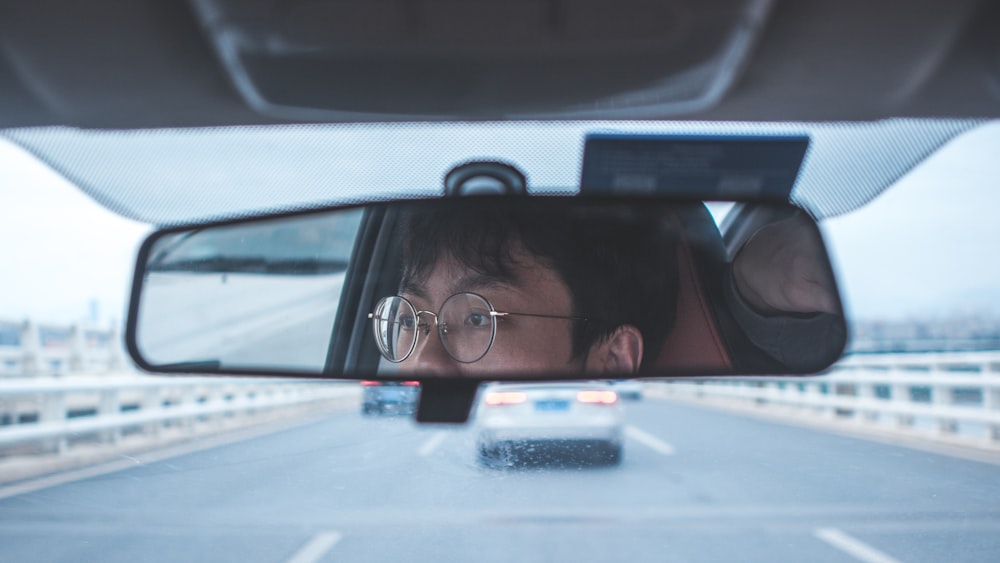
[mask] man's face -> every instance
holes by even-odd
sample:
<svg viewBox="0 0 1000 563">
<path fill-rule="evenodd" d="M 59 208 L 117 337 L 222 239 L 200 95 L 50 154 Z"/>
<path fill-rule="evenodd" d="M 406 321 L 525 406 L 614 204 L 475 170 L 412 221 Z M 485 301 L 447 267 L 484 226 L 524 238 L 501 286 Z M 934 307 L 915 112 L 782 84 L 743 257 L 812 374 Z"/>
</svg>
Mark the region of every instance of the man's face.
<svg viewBox="0 0 1000 563">
<path fill-rule="evenodd" d="M 496 336 L 489 351 L 478 362 L 460 363 L 450 356 L 443 347 L 432 316 L 421 314 L 421 320 L 430 324 L 429 334 L 420 333 L 416 347 L 410 356 L 399 364 L 400 371 L 406 373 L 453 373 L 475 375 L 485 375 L 503 372 L 540 373 L 582 371 L 584 361 L 571 359 L 571 334 L 573 321 L 566 319 L 544 318 L 515 315 L 497 318 Z M 458 293 L 474 293 L 486 298 L 498 312 L 526 313 L 560 316 L 572 316 L 570 291 L 554 270 L 544 265 L 534 255 L 521 251 L 514 253 L 513 281 L 504 282 L 484 276 L 447 257 L 438 260 L 423 280 L 408 284 L 401 293 L 416 309 L 438 313 L 446 299 Z"/>
</svg>

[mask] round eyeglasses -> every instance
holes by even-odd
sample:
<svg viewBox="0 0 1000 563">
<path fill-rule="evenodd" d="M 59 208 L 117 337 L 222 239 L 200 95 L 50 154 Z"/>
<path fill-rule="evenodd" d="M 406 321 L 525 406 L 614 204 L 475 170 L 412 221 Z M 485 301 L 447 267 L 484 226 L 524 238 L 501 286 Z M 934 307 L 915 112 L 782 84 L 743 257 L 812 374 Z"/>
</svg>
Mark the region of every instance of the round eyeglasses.
<svg viewBox="0 0 1000 563">
<path fill-rule="evenodd" d="M 396 296 L 382 298 L 368 316 L 373 322 L 373 333 L 380 352 L 389 362 L 398 363 L 407 359 L 416 347 L 420 334 L 427 336 L 431 330 L 428 319 L 433 318 L 443 349 L 455 360 L 462 363 L 471 363 L 482 359 L 492 347 L 496 334 L 498 317 L 516 316 L 587 321 L 584 317 L 497 311 L 487 299 L 475 293 L 458 293 L 445 300 L 438 313 L 417 309 L 404 297 Z"/>
</svg>

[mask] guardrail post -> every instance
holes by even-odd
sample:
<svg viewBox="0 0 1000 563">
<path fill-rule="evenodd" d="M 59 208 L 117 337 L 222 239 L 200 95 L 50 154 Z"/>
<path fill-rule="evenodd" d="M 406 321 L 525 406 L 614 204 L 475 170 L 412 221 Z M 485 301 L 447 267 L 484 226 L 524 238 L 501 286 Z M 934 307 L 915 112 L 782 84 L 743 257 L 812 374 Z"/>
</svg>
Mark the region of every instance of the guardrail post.
<svg viewBox="0 0 1000 563">
<path fill-rule="evenodd" d="M 163 409 L 161 394 L 159 386 L 151 386 L 143 391 L 142 398 L 140 405 L 141 412 L 149 414 Z M 162 427 L 162 421 L 156 420 L 152 420 L 143 426 L 143 433 L 151 437 L 155 437 L 159 435 Z"/>
<path fill-rule="evenodd" d="M 870 382 L 856 383 L 854 387 L 855 392 L 856 406 L 853 413 L 855 421 L 859 423 L 868 423 L 874 421 L 878 415 L 877 411 L 873 410 L 871 407 L 872 402 L 876 400 L 875 384 Z"/>
<path fill-rule="evenodd" d="M 121 410 L 119 393 L 119 389 L 109 389 L 101 392 L 100 401 L 98 409 L 98 416 L 102 416 L 115 417 L 120 416 Z M 122 437 L 122 430 L 121 426 L 115 425 L 114 427 L 102 432 L 102 440 L 116 444 L 120 442 Z"/>
<path fill-rule="evenodd" d="M 191 386 L 183 386 L 177 392 L 178 403 L 172 407 L 181 409 L 192 408 L 197 405 L 196 398 L 197 394 L 195 388 Z M 195 431 L 197 420 L 197 414 L 191 414 L 180 419 L 179 424 L 183 430 L 190 433 Z"/>
<path fill-rule="evenodd" d="M 989 383 L 996 382 L 998 377 L 985 370 L 983 374 L 988 376 L 987 382 L 982 387 L 983 408 L 987 417 L 997 413 L 1000 408 L 1000 387 Z M 991 423 L 987 423 L 986 434 L 986 441 L 991 444 L 1000 443 L 1000 424 Z"/>
<path fill-rule="evenodd" d="M 798 392 L 797 384 L 794 381 L 790 380 L 784 383 L 783 387 L 779 388 L 779 401 L 783 409 L 794 410 L 795 408 L 795 398 Z"/>
<path fill-rule="evenodd" d="M 888 375 L 888 379 L 892 382 L 890 385 L 890 401 L 898 406 L 911 404 L 912 400 L 910 385 L 904 380 L 905 372 L 896 366 L 891 366 Z M 903 413 L 894 414 L 894 425 L 899 429 L 908 429 L 913 427 L 915 421 L 911 415 Z"/>
<path fill-rule="evenodd" d="M 933 385 L 931 389 L 931 403 L 935 408 L 934 418 L 935 432 L 939 434 L 953 434 L 957 432 L 957 423 L 953 420 L 946 417 L 940 412 L 947 408 L 953 404 L 952 386 L 945 383 Z M 931 366 L 931 373 L 936 380 L 942 380 L 947 378 L 948 374 L 942 370 L 937 365 Z"/>
<path fill-rule="evenodd" d="M 808 399 L 808 385 L 800 381 L 798 381 L 791 384 L 790 391 L 790 405 L 794 407 L 794 409 L 798 415 L 808 414 L 809 408 L 805 401 Z"/>
<path fill-rule="evenodd" d="M 259 390 L 257 385 L 250 385 L 244 391 L 244 397 L 247 406 L 244 411 L 247 416 L 255 416 L 258 412 L 258 408 L 256 405 L 259 395 Z"/>
<path fill-rule="evenodd" d="M 218 385 L 213 385 L 204 390 L 205 401 L 204 405 L 211 406 L 224 404 L 224 394 L 222 386 Z M 209 424 L 215 427 L 219 427 L 223 426 L 225 418 L 224 413 L 216 413 L 207 416 L 205 420 Z"/>
<path fill-rule="evenodd" d="M 41 405 L 40 406 L 38 424 L 46 424 L 64 422 L 66 419 L 66 394 L 63 392 L 56 392 L 39 395 Z M 60 455 L 66 452 L 68 448 L 68 439 L 66 433 L 61 433 L 58 437 L 47 440 L 42 445 L 44 451 L 60 454 Z"/>
<path fill-rule="evenodd" d="M 825 381 L 819 381 L 808 384 L 808 394 L 816 403 L 815 413 L 822 418 L 835 418 L 835 410 L 829 403 L 829 397 L 822 392 L 825 385 L 829 394 L 830 391 L 829 384 Z"/>
<path fill-rule="evenodd" d="M 758 404 L 762 406 L 777 406 L 780 404 L 779 397 L 780 388 L 778 383 L 771 381 L 763 381 L 761 385 L 762 394 Z"/>
</svg>

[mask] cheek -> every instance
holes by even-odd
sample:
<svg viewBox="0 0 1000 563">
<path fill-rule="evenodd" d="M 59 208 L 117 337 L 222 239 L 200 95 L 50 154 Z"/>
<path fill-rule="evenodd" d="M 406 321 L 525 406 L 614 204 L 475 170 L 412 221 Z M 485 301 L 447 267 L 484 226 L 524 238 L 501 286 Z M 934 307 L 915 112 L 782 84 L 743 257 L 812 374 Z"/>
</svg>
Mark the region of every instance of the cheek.
<svg viewBox="0 0 1000 563">
<path fill-rule="evenodd" d="M 549 326 L 527 323 L 515 330 L 503 330 L 510 327 L 498 327 L 496 338 L 490 351 L 479 363 L 483 370 L 492 372 L 511 371 L 543 372 L 570 370 L 570 336 L 568 330 L 552 322 Z"/>
</svg>

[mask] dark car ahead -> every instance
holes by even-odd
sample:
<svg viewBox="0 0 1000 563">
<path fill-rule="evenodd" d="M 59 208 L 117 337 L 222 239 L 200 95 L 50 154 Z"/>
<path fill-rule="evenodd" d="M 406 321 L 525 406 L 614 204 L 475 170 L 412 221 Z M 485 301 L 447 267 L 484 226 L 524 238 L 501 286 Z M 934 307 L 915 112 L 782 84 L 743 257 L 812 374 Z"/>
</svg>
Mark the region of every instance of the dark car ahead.
<svg viewBox="0 0 1000 563">
<path fill-rule="evenodd" d="M 362 415 L 395 414 L 407 415 L 413 413 L 415 409 L 419 392 L 419 384 L 415 381 L 398 382 L 394 381 L 361 381 L 363 390 L 362 399 Z"/>
</svg>

